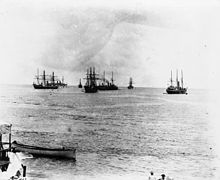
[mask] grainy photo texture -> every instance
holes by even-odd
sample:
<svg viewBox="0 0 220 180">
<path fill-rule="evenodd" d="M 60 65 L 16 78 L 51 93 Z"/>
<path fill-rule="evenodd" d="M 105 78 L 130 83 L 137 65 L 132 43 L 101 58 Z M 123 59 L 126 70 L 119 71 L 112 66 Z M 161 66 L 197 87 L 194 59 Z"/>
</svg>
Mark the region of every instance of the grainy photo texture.
<svg viewBox="0 0 220 180">
<path fill-rule="evenodd" d="M 220 180 L 220 143 L 218 139 L 219 133 L 219 86 L 220 30 L 220 0 L 194 0 L 190 1 L 180 0 L 130 0 L 126 1 L 88 0 L 82 1 L 70 0 L 0 0 L 0 180 L 59 180 L 193 180 Z"/>
</svg>

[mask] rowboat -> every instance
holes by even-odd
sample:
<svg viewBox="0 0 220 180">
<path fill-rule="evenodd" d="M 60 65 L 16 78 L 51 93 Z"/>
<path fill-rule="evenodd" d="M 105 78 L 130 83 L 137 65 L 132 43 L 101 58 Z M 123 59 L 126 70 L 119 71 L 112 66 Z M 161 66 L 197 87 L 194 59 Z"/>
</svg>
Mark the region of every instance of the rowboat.
<svg viewBox="0 0 220 180">
<path fill-rule="evenodd" d="M 76 150 L 75 148 L 71 149 L 61 148 L 49 148 L 33 146 L 21 144 L 15 141 L 13 141 L 12 144 L 12 148 L 13 148 L 15 152 L 24 152 L 34 155 L 32 156 L 43 157 L 47 157 L 62 158 L 66 158 L 76 160 Z"/>
</svg>

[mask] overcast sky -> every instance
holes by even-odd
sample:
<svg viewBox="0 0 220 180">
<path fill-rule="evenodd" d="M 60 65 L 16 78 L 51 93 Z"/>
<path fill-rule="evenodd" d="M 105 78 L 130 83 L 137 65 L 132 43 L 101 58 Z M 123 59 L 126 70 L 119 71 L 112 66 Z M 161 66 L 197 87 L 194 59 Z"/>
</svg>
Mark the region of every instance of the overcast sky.
<svg viewBox="0 0 220 180">
<path fill-rule="evenodd" d="M 34 75 L 35 75 L 38 67 L 41 72 L 44 68 L 49 75 L 53 70 L 56 75 L 60 76 L 64 75 L 66 80 L 70 84 L 78 84 L 79 78 L 85 77 L 86 69 L 90 66 L 95 66 L 98 73 L 102 74 L 105 69 L 108 78 L 114 70 L 115 76 L 116 84 L 120 86 L 127 86 L 130 77 L 132 77 L 136 86 L 161 87 L 166 87 L 172 70 L 174 77 L 176 69 L 183 70 L 185 83 L 188 88 L 210 88 L 215 82 L 219 82 L 218 62 L 220 59 L 220 23 L 219 19 L 220 15 L 220 2 L 216 0 L 190 1 L 175 0 L 147 1 L 88 1 L 55 1 L 46 0 L 34 1 L 26 0 L 12 1 L 0 1 L 0 83 L 21 84 L 32 84 Z"/>
</svg>

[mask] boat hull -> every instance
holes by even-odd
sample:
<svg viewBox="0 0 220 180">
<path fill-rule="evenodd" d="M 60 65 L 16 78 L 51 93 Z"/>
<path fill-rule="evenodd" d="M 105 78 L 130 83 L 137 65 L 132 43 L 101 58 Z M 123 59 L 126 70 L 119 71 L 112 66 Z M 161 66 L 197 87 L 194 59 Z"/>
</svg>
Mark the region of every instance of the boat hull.
<svg viewBox="0 0 220 180">
<path fill-rule="evenodd" d="M 38 84 L 40 85 L 34 84 L 33 83 L 33 87 L 36 89 L 58 89 L 58 86 L 56 85 L 52 85 L 46 86 L 48 85 L 43 86 L 45 85 L 42 85 Z"/>
<path fill-rule="evenodd" d="M 17 142 L 13 142 L 12 144 L 12 148 L 14 148 L 15 152 L 26 152 L 33 155 L 33 156 L 42 157 L 48 157 L 61 158 L 65 158 L 72 159 L 76 160 L 76 149 L 59 149 L 45 148 L 33 146 L 26 145 L 22 144 L 18 144 Z"/>
<path fill-rule="evenodd" d="M 132 86 L 128 86 L 128 89 L 133 89 L 135 87 Z"/>
<path fill-rule="evenodd" d="M 85 93 L 96 93 L 98 90 L 96 86 L 93 87 L 85 86 L 84 85 Z"/>
<path fill-rule="evenodd" d="M 99 86 L 97 87 L 99 91 L 100 89 L 101 91 L 104 90 L 102 91 L 109 90 L 118 90 L 118 87 L 116 86 Z"/>
<path fill-rule="evenodd" d="M 166 89 L 166 92 L 169 94 L 187 94 L 187 90 L 185 89 L 174 90 Z"/>
</svg>

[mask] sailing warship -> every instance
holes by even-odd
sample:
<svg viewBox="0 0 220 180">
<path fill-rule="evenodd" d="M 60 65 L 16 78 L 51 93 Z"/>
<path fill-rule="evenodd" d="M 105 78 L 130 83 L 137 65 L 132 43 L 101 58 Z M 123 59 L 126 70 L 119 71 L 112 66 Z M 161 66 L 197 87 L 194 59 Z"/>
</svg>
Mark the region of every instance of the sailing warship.
<svg viewBox="0 0 220 180">
<path fill-rule="evenodd" d="M 58 87 L 66 87 L 67 85 L 68 84 L 64 83 L 64 77 L 62 77 L 62 83 L 55 75 L 54 77 L 54 72 L 52 72 L 52 75 L 47 75 L 45 74 L 45 70 L 43 70 L 43 74 L 41 75 L 39 75 L 39 70 L 37 70 L 37 75 L 35 76 L 36 82 L 33 82 L 33 87 L 36 89 L 58 89 Z"/>
<path fill-rule="evenodd" d="M 132 78 L 130 78 L 129 83 L 128 89 L 133 89 L 134 88 L 132 84 L 133 82 L 132 83 Z"/>
<path fill-rule="evenodd" d="M 181 85 L 180 87 L 180 83 L 178 79 L 178 71 L 177 69 L 176 76 L 176 86 L 173 85 L 172 72 L 171 70 L 171 76 L 170 83 L 171 83 L 169 87 L 167 87 L 166 92 L 169 94 L 187 94 L 187 88 L 184 88 L 183 85 L 183 73 L 181 69 Z"/>
<path fill-rule="evenodd" d="M 85 93 L 96 93 L 98 91 L 97 84 L 96 80 L 99 79 L 95 76 L 97 75 L 95 72 L 95 67 L 92 68 L 91 66 L 88 70 L 87 68 L 86 80 L 86 83 L 84 87 L 85 91 Z"/>
<path fill-rule="evenodd" d="M 100 81 L 99 85 L 97 86 L 98 90 L 118 90 L 118 87 L 114 84 L 113 73 L 112 71 L 112 76 L 111 81 L 107 80 L 105 77 L 105 73 L 104 71 L 103 77 L 99 79 Z"/>
</svg>

